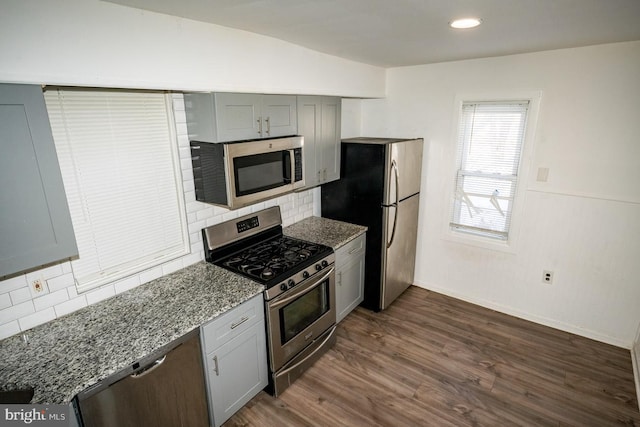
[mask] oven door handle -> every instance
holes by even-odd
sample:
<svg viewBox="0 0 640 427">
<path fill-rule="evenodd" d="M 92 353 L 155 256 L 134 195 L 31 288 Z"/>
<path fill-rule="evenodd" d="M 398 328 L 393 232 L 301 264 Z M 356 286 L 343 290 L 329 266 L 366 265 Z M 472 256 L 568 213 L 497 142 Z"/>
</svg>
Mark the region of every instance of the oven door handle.
<svg viewBox="0 0 640 427">
<path fill-rule="evenodd" d="M 287 297 L 283 299 L 269 304 L 269 309 L 277 309 L 282 306 L 299 297 L 309 292 L 319 285 L 335 271 L 335 267 L 331 267 L 322 277 L 294 294 Z"/>
</svg>

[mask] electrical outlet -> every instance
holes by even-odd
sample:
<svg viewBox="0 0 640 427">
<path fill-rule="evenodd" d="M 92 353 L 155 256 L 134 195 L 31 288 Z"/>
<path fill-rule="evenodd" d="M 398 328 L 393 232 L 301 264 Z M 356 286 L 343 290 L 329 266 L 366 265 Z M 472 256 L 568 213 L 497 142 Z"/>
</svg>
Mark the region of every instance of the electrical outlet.
<svg viewBox="0 0 640 427">
<path fill-rule="evenodd" d="M 42 293 L 45 291 L 43 281 L 42 279 L 36 279 L 32 281 L 32 288 L 33 292 L 37 294 Z"/>
<path fill-rule="evenodd" d="M 542 279 L 543 283 L 550 284 L 554 283 L 553 282 L 553 275 L 554 275 L 553 271 L 550 271 L 544 270 Z"/>
<path fill-rule="evenodd" d="M 49 288 L 47 285 L 47 281 L 40 277 L 37 276 L 33 278 L 32 277 L 29 283 L 32 286 L 29 286 L 29 290 L 31 293 L 31 298 L 35 298 L 49 293 Z"/>
</svg>

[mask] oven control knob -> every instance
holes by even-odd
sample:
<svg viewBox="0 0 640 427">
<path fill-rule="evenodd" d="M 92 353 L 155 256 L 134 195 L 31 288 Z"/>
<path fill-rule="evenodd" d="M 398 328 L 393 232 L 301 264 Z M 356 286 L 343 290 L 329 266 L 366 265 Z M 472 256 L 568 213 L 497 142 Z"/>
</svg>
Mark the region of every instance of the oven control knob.
<svg viewBox="0 0 640 427">
<path fill-rule="evenodd" d="M 303 271 L 302 276 L 305 280 L 306 279 L 310 276 L 309 272 L 305 270 L 306 271 Z"/>
<path fill-rule="evenodd" d="M 280 286 L 280 288 L 282 291 L 286 291 L 288 289 L 286 284 L 284 283 L 283 282 Z"/>
<path fill-rule="evenodd" d="M 323 268 L 322 267 L 320 264 L 316 264 L 315 267 L 316 270 L 319 271 Z"/>
<path fill-rule="evenodd" d="M 291 287 L 295 286 L 295 281 L 293 279 L 289 279 L 288 282 L 288 288 L 293 288 Z"/>
<path fill-rule="evenodd" d="M 322 266 L 323 267 L 327 267 L 328 265 L 328 264 L 327 260 L 324 260 L 321 262 Z"/>
</svg>

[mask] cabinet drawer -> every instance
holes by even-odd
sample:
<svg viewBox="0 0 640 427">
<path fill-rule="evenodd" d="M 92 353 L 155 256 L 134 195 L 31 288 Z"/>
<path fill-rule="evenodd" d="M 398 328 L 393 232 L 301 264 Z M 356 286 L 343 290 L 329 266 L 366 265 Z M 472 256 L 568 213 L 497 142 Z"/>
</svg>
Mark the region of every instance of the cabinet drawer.
<svg viewBox="0 0 640 427">
<path fill-rule="evenodd" d="M 245 302 L 233 309 L 216 318 L 202 327 L 202 340 L 205 353 L 212 351 L 239 335 L 256 323 L 264 319 L 264 305 L 262 293 Z"/>
<path fill-rule="evenodd" d="M 365 244 L 365 234 L 362 235 L 349 242 L 345 245 L 340 248 L 336 251 L 336 269 L 343 265 L 349 262 L 354 258 L 364 254 L 366 245 Z"/>
</svg>

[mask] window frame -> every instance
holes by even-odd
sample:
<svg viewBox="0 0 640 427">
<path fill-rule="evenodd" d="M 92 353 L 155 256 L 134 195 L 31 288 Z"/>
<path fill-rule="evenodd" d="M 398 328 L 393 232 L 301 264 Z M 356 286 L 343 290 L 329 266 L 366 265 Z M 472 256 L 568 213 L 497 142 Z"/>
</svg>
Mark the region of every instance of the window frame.
<svg viewBox="0 0 640 427">
<path fill-rule="evenodd" d="M 518 91 L 507 93 L 463 93 L 455 95 L 449 142 L 450 166 L 447 170 L 447 188 L 445 192 L 444 209 L 445 213 L 442 225 L 442 235 L 443 239 L 453 242 L 475 246 L 487 249 L 505 252 L 516 252 L 522 220 L 526 203 L 526 195 L 533 159 L 534 143 L 539 111 L 542 95 L 542 91 Z M 514 204 L 511 215 L 511 220 L 507 240 L 502 240 L 477 234 L 463 232 L 454 230 L 451 226 L 453 215 L 453 201 L 456 191 L 456 179 L 460 169 L 458 154 L 458 134 L 460 122 L 462 118 L 462 106 L 466 103 L 485 103 L 516 102 L 518 101 L 529 101 L 529 106 L 518 169 L 517 180 L 513 198 Z"/>
</svg>

